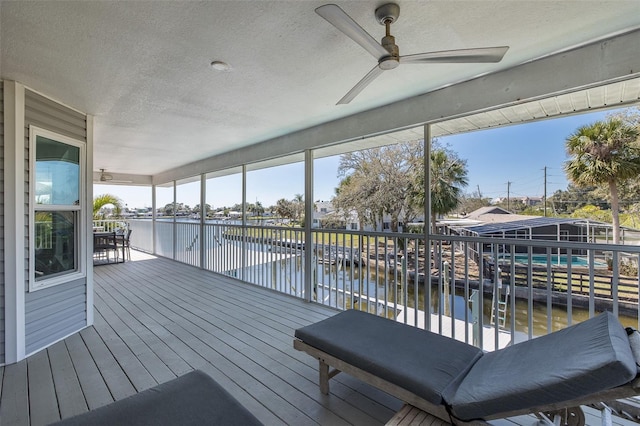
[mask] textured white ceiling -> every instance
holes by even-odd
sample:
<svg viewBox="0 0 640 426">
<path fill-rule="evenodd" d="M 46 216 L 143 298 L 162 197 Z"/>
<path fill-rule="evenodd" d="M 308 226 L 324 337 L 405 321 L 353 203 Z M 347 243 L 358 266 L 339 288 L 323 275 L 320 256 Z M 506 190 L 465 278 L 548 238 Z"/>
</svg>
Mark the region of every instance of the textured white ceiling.
<svg viewBox="0 0 640 426">
<path fill-rule="evenodd" d="M 95 116 L 94 168 L 119 173 L 153 175 L 181 165 L 423 93 L 493 71 L 509 68 L 530 60 L 640 26 L 640 2 L 636 0 L 593 1 L 489 0 L 454 1 L 450 0 L 397 1 L 401 8 L 399 20 L 391 27 L 402 54 L 449 49 L 506 45 L 511 47 L 499 64 L 458 64 L 406 65 L 385 73 L 348 105 L 335 106 L 336 102 L 376 64 L 373 57 L 313 12 L 323 1 L 264 1 L 128 2 L 1 1 L 0 6 L 0 76 L 13 80 Z M 374 10 L 382 1 L 338 1 L 339 5 L 377 40 L 384 36 L 384 28 L 375 21 Z M 210 70 L 209 63 L 216 58 L 232 64 L 233 72 L 223 73 Z"/>
</svg>

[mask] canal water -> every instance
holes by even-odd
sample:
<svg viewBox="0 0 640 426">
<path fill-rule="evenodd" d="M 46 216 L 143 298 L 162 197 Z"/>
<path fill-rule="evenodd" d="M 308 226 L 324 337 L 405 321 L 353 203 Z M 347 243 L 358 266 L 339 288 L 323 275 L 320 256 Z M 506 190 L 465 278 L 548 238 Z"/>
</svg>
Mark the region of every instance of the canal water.
<svg viewBox="0 0 640 426">
<path fill-rule="evenodd" d="M 425 310 L 424 285 L 419 285 L 417 299 L 414 290 L 414 285 L 402 288 L 400 273 L 378 274 L 375 269 L 356 265 L 352 267 L 314 262 L 316 287 L 314 297 L 318 303 L 337 308 L 351 308 L 354 300 L 361 303 L 368 299 L 371 310 L 377 305 L 377 311 L 384 310 L 384 305 L 375 303 L 375 300 L 387 301 L 392 307 L 395 301 L 401 307 L 406 300 L 407 307 Z M 301 296 L 303 288 L 290 288 L 292 282 L 302 287 L 304 263 L 302 254 L 289 248 L 274 248 L 270 249 L 294 255 L 292 257 L 249 267 L 246 276 L 263 274 L 272 278 L 271 287 L 277 290 Z M 565 328 L 569 325 L 566 307 L 552 305 L 550 318 L 545 302 L 534 302 L 532 311 L 533 335 L 537 336 Z M 517 299 L 515 309 L 515 327 L 517 332 L 529 334 L 528 300 Z M 465 307 L 471 309 L 470 295 L 465 295 L 462 290 L 456 289 L 456 316 L 463 320 Z M 485 294 L 483 298 L 483 322 L 489 325 L 492 306 L 491 295 Z M 438 296 L 437 286 L 432 285 L 429 312 L 438 313 L 439 302 L 445 298 Z M 573 307 L 571 318 L 573 324 L 589 319 L 588 310 Z M 624 326 L 638 327 L 638 317 L 618 316 Z M 264 250 L 264 245 L 249 243 L 246 247 L 251 250 Z M 507 331 L 511 323 L 510 313 L 506 321 Z M 551 329 L 547 330 L 549 317 Z M 511 305 L 507 310 L 511 313 Z"/>
</svg>

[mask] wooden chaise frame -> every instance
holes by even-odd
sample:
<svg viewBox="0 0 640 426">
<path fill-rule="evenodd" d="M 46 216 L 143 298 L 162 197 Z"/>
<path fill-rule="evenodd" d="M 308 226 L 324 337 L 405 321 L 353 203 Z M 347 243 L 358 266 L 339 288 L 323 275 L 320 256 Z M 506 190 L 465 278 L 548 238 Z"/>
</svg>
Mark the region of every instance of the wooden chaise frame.
<svg viewBox="0 0 640 426">
<path fill-rule="evenodd" d="M 551 413 L 570 407 L 576 407 L 604 402 L 634 396 L 640 394 L 640 377 L 638 376 L 630 382 L 624 385 L 586 396 L 582 398 L 519 410 L 507 411 L 488 417 L 481 421 L 465 422 L 452 417 L 443 405 L 436 405 L 397 385 L 359 368 L 305 343 L 298 339 L 294 339 L 293 345 L 295 349 L 306 353 L 319 360 L 319 384 L 322 394 L 329 394 L 329 380 L 339 373 L 344 372 L 430 414 L 445 421 L 460 425 L 486 425 L 488 420 L 503 418 L 526 414 Z"/>
</svg>

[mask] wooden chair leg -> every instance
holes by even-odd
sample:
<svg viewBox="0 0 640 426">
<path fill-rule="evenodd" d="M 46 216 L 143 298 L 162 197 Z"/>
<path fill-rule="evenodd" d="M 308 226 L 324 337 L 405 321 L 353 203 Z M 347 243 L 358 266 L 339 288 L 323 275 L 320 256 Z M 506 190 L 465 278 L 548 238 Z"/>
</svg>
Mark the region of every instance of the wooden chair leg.
<svg viewBox="0 0 640 426">
<path fill-rule="evenodd" d="M 329 365 L 320 360 L 319 363 L 319 384 L 322 394 L 329 395 Z"/>
</svg>

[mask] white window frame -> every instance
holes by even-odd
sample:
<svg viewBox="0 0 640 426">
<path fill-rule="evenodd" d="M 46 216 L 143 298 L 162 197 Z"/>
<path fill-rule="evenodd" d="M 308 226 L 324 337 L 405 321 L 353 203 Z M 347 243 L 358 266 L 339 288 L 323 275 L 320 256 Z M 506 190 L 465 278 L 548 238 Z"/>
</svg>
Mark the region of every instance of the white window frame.
<svg viewBox="0 0 640 426">
<path fill-rule="evenodd" d="M 86 209 L 86 178 L 85 174 L 86 166 L 86 143 L 82 141 L 55 132 L 30 125 L 29 130 L 29 288 L 30 292 L 81 279 L 87 277 L 87 265 L 85 253 L 86 249 L 85 245 L 87 228 L 85 215 Z M 36 164 L 36 141 L 38 136 L 79 148 L 79 205 L 39 205 L 35 204 Z M 35 211 L 67 211 L 76 213 L 76 228 L 74 246 L 76 251 L 75 255 L 77 264 L 76 270 L 36 281 L 35 272 Z"/>
</svg>

